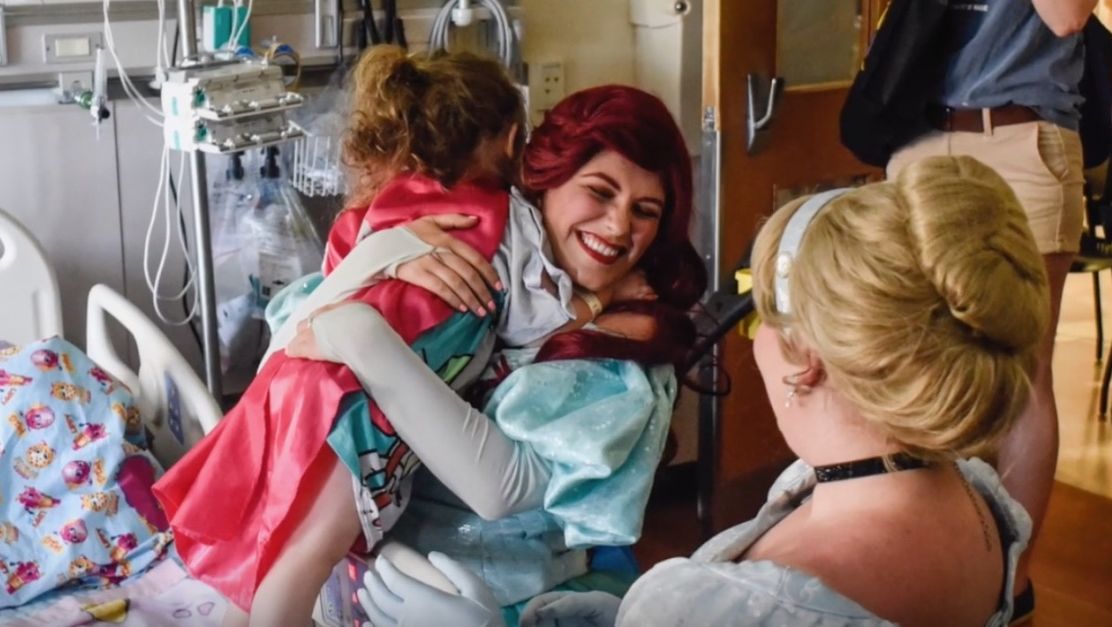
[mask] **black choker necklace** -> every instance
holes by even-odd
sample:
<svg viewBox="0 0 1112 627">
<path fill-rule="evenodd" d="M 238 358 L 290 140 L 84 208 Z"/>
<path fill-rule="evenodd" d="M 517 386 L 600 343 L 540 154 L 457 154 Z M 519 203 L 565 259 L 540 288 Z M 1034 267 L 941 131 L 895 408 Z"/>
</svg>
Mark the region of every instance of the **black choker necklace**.
<svg viewBox="0 0 1112 627">
<path fill-rule="evenodd" d="M 879 456 L 834 464 L 813 467 L 818 483 L 829 482 L 864 477 L 898 471 L 923 468 L 928 466 L 929 462 L 904 453 L 898 453 L 887 456 Z M 885 465 L 885 458 L 889 460 L 891 469 Z"/>
</svg>

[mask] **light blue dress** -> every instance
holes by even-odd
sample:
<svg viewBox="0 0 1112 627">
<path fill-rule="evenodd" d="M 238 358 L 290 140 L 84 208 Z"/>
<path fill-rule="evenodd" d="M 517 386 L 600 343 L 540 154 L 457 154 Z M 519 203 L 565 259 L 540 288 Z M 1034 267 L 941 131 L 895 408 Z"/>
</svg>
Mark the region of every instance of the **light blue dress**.
<svg viewBox="0 0 1112 627">
<path fill-rule="evenodd" d="M 500 384 L 483 410 L 507 437 L 529 445 L 548 464 L 551 475 L 541 508 L 489 522 L 476 515 L 427 473 L 420 474 L 408 510 L 389 536 L 423 553 L 440 551 L 467 565 L 489 585 L 500 604 L 507 605 L 523 601 L 588 572 L 587 547 L 602 545 L 631 545 L 640 537 L 644 512 L 666 437 L 677 386 L 671 365 L 646 368 L 626 360 L 600 359 L 548 362 L 521 366 Z"/>
<path fill-rule="evenodd" d="M 769 626 L 821 626 L 886 627 L 894 625 L 826 586 L 819 578 L 769 561 L 736 561 L 755 541 L 794 510 L 815 489 L 814 471 L 800 460 L 783 472 L 770 490 L 768 500 L 754 519 L 728 530 L 711 539 L 689 558 L 676 558 L 659 563 L 634 584 L 622 602 L 617 624 L 623 626 L 664 625 Z M 968 483 L 986 499 L 1000 530 L 1007 560 L 1005 587 L 1000 608 L 986 623 L 986 627 L 1006 626 L 1012 611 L 1013 584 L 1016 564 L 1030 537 L 1031 520 L 1021 506 L 1007 494 L 993 468 L 976 459 L 958 463 Z"/>
</svg>

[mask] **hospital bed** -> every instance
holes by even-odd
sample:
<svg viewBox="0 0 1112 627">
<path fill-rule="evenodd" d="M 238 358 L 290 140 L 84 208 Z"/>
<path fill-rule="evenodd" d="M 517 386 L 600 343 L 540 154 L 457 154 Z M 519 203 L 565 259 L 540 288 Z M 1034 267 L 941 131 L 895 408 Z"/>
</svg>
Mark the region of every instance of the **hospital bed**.
<svg viewBox="0 0 1112 627">
<path fill-rule="evenodd" d="M 106 285 L 98 284 L 89 291 L 87 306 L 86 353 L 105 370 L 128 387 L 135 396 L 138 408 L 153 436 L 152 451 L 166 468 L 206 433 L 215 427 L 222 415 L 219 407 L 188 363 L 156 325 L 133 304 Z M 60 292 L 56 276 L 44 252 L 32 235 L 0 208 L 0 284 L 3 294 L 3 304 L 0 308 L 0 339 L 18 344 L 56 335 L 63 336 Z M 135 340 L 140 365 L 135 370 L 120 356 L 109 334 L 109 319 L 120 324 Z"/>
<path fill-rule="evenodd" d="M 137 407 L 152 436 L 151 451 L 164 467 L 172 465 L 197 441 L 216 426 L 222 415 L 219 407 L 188 363 L 153 322 L 133 304 L 106 285 L 99 284 L 90 289 L 87 302 L 86 354 L 103 369 L 128 387 L 134 396 Z M 33 236 L 11 216 L 0 210 L 0 288 L 5 296 L 0 311 L 0 340 L 21 344 L 56 335 L 64 337 L 61 310 L 61 296 L 56 275 L 43 250 Z M 405 571 L 445 590 L 454 590 L 443 575 L 412 550 L 394 543 L 388 543 L 378 549 L 393 560 Z M 109 333 L 109 320 L 115 320 L 135 340 L 140 366 L 135 370 L 121 357 Z"/>
<path fill-rule="evenodd" d="M 85 354 L 102 369 L 127 386 L 149 434 L 150 451 L 163 467 L 169 467 L 206 433 L 215 428 L 223 413 L 189 364 L 154 323 L 133 304 L 106 285 L 95 285 L 88 294 Z M 87 589 L 36 598 L 21 606 L 0 610 L 0 624 L 31 625 L 80 624 L 94 620 L 85 606 L 92 606 L 109 613 L 99 620 L 128 624 L 165 624 L 160 618 L 190 611 L 204 613 L 208 619 L 187 624 L 218 625 L 224 603 L 214 591 L 186 576 L 184 570 L 173 559 L 165 559 L 121 588 Z M 54 336 L 64 336 L 59 285 L 54 271 L 34 237 L 11 216 L 0 210 L 0 349 L 7 343 L 22 345 Z M 138 368 L 133 368 L 121 357 L 108 331 L 112 319 L 134 339 L 138 355 Z"/>
</svg>

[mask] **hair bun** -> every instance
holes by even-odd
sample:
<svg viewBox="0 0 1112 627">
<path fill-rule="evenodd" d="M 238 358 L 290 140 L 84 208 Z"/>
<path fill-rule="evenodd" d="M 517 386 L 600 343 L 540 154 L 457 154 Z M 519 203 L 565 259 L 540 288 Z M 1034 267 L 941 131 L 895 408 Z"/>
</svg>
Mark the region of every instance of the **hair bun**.
<svg viewBox="0 0 1112 627">
<path fill-rule="evenodd" d="M 996 172 L 971 157 L 936 157 L 922 160 L 905 168 L 896 182 L 908 206 L 909 231 L 924 272 L 948 306 L 948 314 L 969 330 L 972 337 L 1008 350 L 1026 349 L 1040 341 L 1048 319 L 1048 306 L 1044 295 L 1047 284 L 1044 266 L 1032 239 L 1025 214 L 1014 194 Z M 944 206 L 940 207 L 939 194 L 944 190 L 954 190 Z M 1000 290 L 999 285 L 1015 286 L 1010 290 Z"/>
<path fill-rule="evenodd" d="M 429 83 L 427 73 L 412 59 L 405 55 L 393 65 L 392 70 L 387 77 L 386 84 L 397 87 L 405 88 L 418 92 Z"/>
</svg>

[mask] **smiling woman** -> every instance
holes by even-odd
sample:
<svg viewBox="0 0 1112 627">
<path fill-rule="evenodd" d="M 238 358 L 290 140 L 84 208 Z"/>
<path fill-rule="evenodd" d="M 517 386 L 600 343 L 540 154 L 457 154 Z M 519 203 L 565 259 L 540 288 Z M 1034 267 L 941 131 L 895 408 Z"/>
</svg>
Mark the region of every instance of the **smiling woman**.
<svg viewBox="0 0 1112 627">
<path fill-rule="evenodd" d="M 631 271 L 657 236 L 664 210 L 665 194 L 659 176 L 646 170 L 616 152 L 608 150 L 591 159 L 566 182 L 545 192 L 541 204 L 546 230 L 549 234 L 556 262 L 569 273 L 577 284 L 585 288 L 597 291 L 611 285 Z"/>
<path fill-rule="evenodd" d="M 705 288 L 706 279 L 702 261 L 691 244 L 687 232 L 692 210 L 692 172 L 683 137 L 662 102 L 646 92 L 615 85 L 586 89 L 567 98 L 546 114 L 544 123 L 533 132 L 524 155 L 523 193 L 540 208 L 555 259 L 580 287 L 601 292 L 635 269 L 641 272 L 658 298 L 654 301 L 618 302 L 606 309 L 608 314 L 643 314 L 655 322 L 638 341 L 582 330 L 550 337 L 538 356 L 540 360 L 566 358 L 588 354 L 604 354 L 640 361 L 664 361 L 678 365 L 684 361 L 692 339 L 678 329 L 688 328 L 680 319 Z"/>
</svg>

